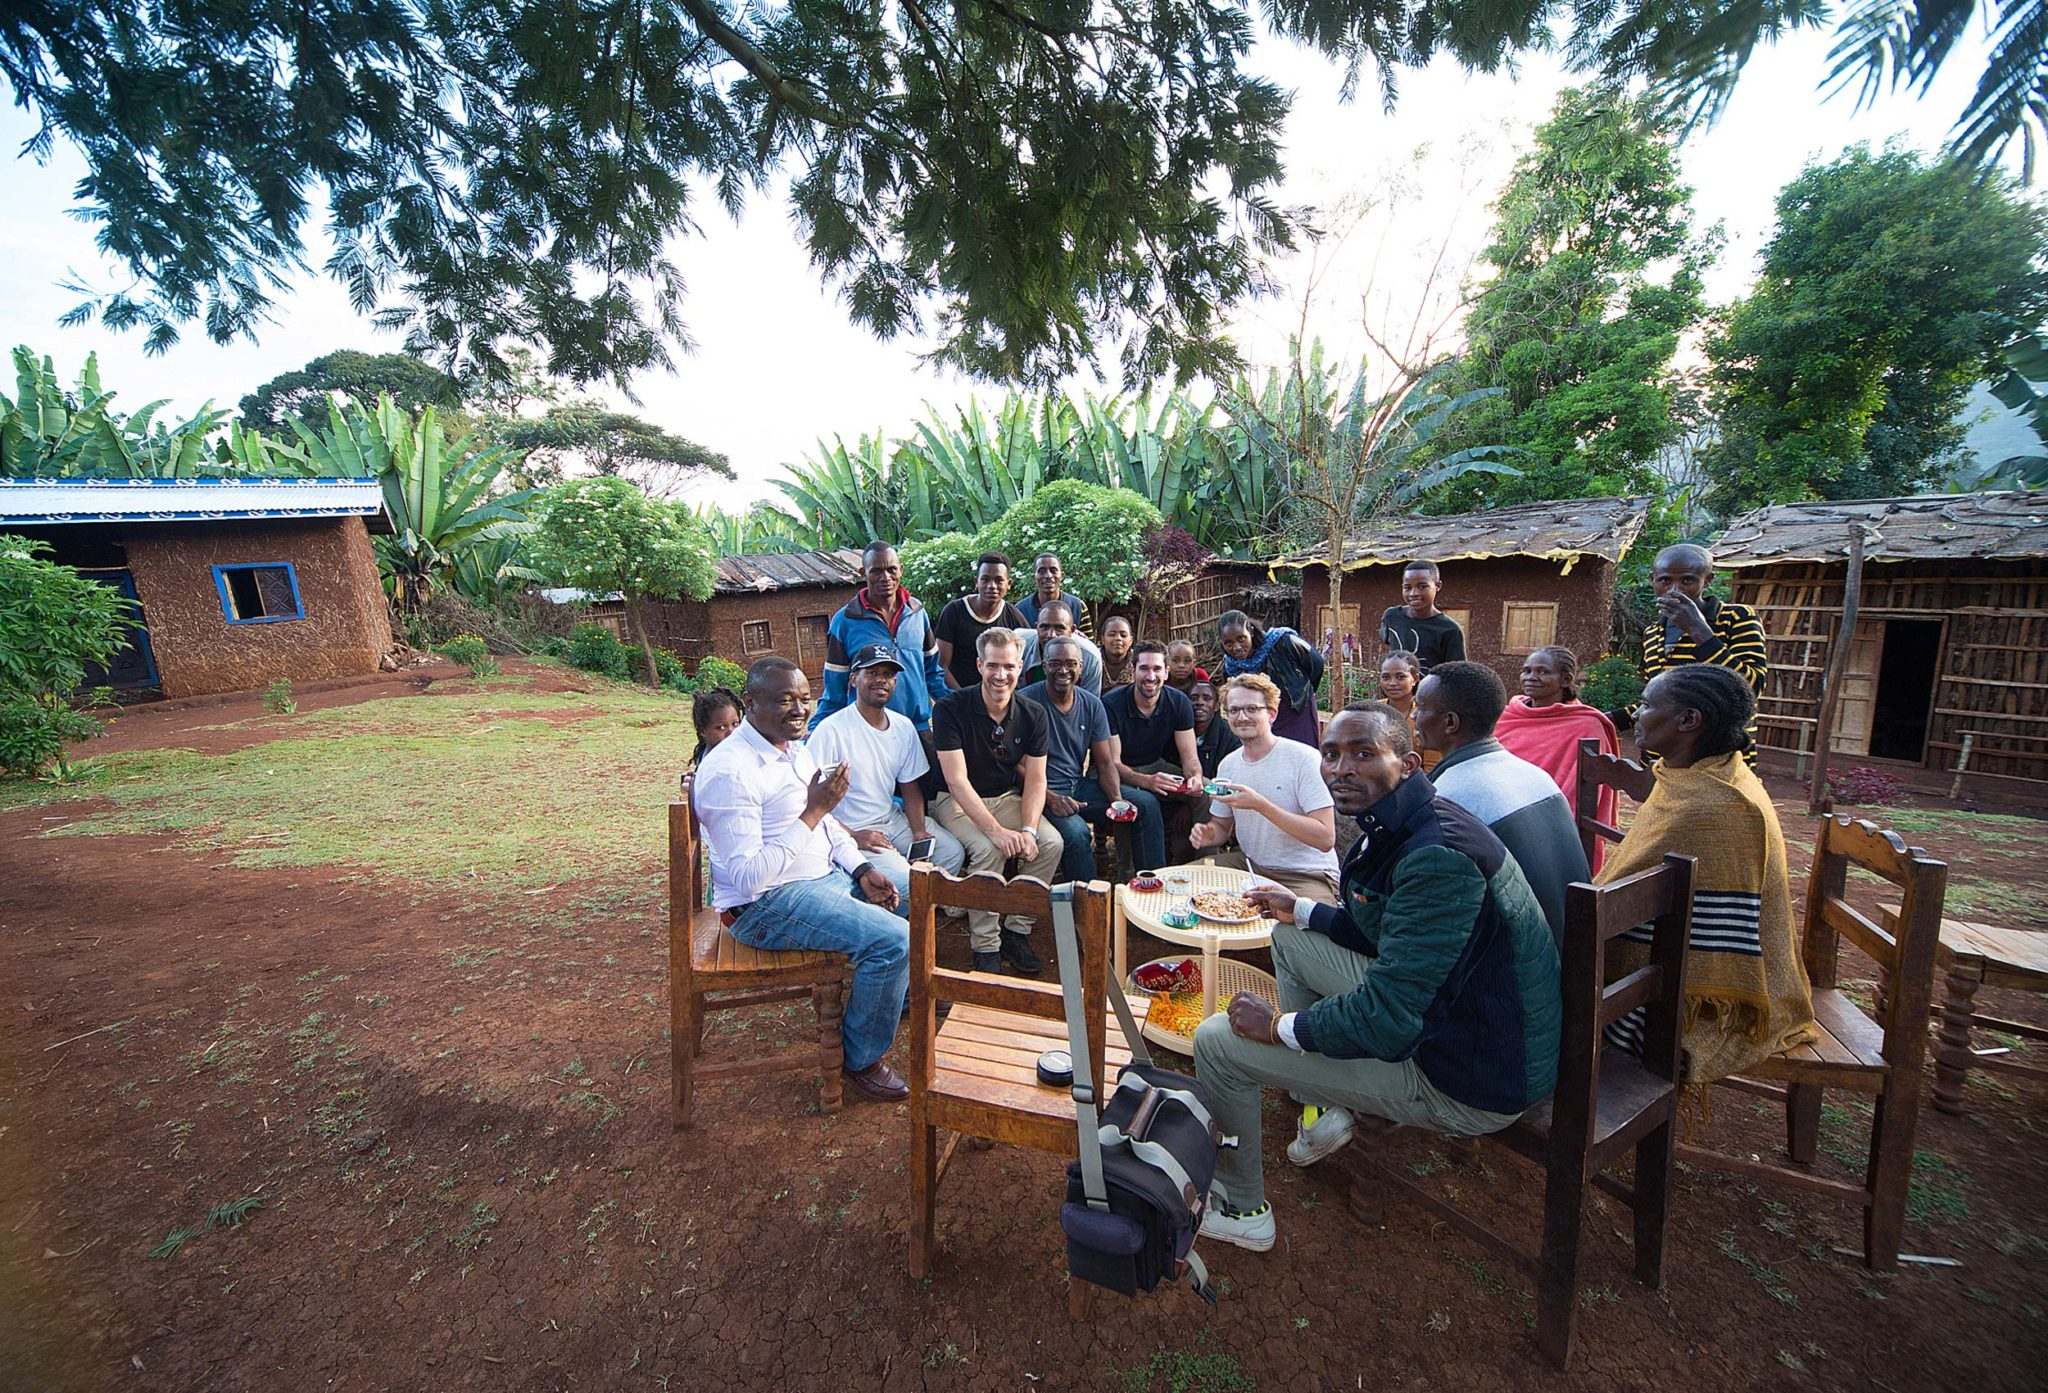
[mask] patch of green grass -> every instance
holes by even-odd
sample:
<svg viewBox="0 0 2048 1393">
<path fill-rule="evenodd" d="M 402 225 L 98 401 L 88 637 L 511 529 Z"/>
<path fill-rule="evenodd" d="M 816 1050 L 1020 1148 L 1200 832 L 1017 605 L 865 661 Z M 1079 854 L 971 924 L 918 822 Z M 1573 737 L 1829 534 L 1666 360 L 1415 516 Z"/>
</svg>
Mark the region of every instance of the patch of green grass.
<svg viewBox="0 0 2048 1393">
<path fill-rule="evenodd" d="M 2008 841 L 2015 837 L 2048 840 L 2048 823 L 2037 818 L 2015 815 L 1978 813 L 1958 810 L 1888 808 L 1876 819 L 1882 827 L 1905 834 L 1943 833 L 1965 838 L 1994 835 L 1998 841 Z"/>
<path fill-rule="evenodd" d="M 1717 1245 L 1721 1253 L 1739 1266 L 1775 1300 L 1788 1306 L 1797 1306 L 1797 1296 L 1774 1268 L 1744 1251 L 1740 1246 L 1733 1230 L 1724 1230 L 1720 1236 Z"/>
<path fill-rule="evenodd" d="M 253 1213 L 262 1207 L 262 1200 L 257 1195 L 249 1195 L 216 1205 L 209 1210 L 206 1220 L 209 1226 L 217 1228 L 237 1228 Z"/>
<path fill-rule="evenodd" d="M 181 1226 L 171 1229 L 162 1242 L 150 1250 L 147 1256 L 154 1260 L 166 1260 L 176 1255 L 186 1243 L 200 1232 L 199 1226 L 185 1227 Z"/>
<path fill-rule="evenodd" d="M 387 698 L 299 715 L 285 737 L 216 756 L 179 748 L 124 751 L 80 764 L 79 778 L 63 785 L 16 781 L 0 784 L 0 808 L 98 798 L 113 805 L 52 829 L 51 836 L 167 833 L 194 850 L 227 851 L 236 865 L 258 868 L 348 865 L 432 885 L 454 884 L 488 892 L 532 887 L 585 877 L 629 876 L 660 857 L 665 844 L 664 809 L 694 743 L 687 701 L 609 683 L 592 692 L 549 694 L 500 688 L 449 695 Z"/>
<path fill-rule="evenodd" d="M 1162 1350 L 1154 1353 L 1146 1364 L 1132 1369 L 1115 1371 L 1122 1393 L 1149 1393 L 1156 1388 L 1163 1388 L 1165 1393 L 1249 1393 L 1257 1387 L 1256 1381 L 1243 1371 L 1234 1356 L 1206 1350 L 1206 1334 L 1193 1350 Z"/>
<path fill-rule="evenodd" d="M 1460 1258 L 1456 1260 L 1458 1266 L 1464 1269 L 1481 1291 L 1489 1295 L 1500 1295 L 1506 1290 L 1506 1283 L 1485 1261 L 1474 1258 Z"/>
<path fill-rule="evenodd" d="M 473 1208 L 468 1221 L 460 1232 L 451 1238 L 451 1243 L 461 1252 L 474 1253 L 490 1241 L 490 1230 L 500 1222 L 499 1217 L 487 1202 L 478 1201 Z"/>
<path fill-rule="evenodd" d="M 1906 1205 L 1907 1219 L 1914 1223 L 1966 1219 L 1970 1213 L 1965 1191 L 1969 1181 L 1967 1173 L 1951 1164 L 1939 1154 L 1924 1150 L 1915 1152 Z"/>
<path fill-rule="evenodd" d="M 1944 911 L 1952 916 L 1971 916 L 1987 918 L 2012 918 L 2025 923 L 2038 911 L 2038 896 L 2033 892 L 2000 882 L 1971 878 L 1960 878 L 1949 882 L 1944 901 Z"/>
</svg>

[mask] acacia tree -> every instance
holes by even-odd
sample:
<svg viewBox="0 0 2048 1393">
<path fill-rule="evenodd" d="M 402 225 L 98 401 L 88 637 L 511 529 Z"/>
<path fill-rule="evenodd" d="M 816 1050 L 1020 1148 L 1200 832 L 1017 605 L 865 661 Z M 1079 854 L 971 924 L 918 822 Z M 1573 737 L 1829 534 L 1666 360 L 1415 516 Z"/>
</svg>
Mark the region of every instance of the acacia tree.
<svg viewBox="0 0 2048 1393">
<path fill-rule="evenodd" d="M 1465 322 L 1466 347 L 1446 384 L 1449 391 L 1500 386 L 1504 394 L 1467 410 L 1439 435 L 1432 452 L 1443 456 L 1480 441 L 1515 446 L 1520 477 L 1485 482 L 1483 498 L 1491 504 L 1642 493 L 1654 488 L 1658 456 L 1683 430 L 1673 402 L 1679 386 L 1671 364 L 1680 339 L 1705 313 L 1701 279 L 1719 238 L 1692 234 L 1690 192 L 1681 182 L 1671 129 L 1647 98 L 1592 88 L 1565 92 L 1496 201 L 1493 239 L 1480 258 L 1487 271 Z M 1483 494 L 1467 480 L 1443 489 L 1431 505 L 1458 512 L 1478 506 Z"/>
<path fill-rule="evenodd" d="M 597 477 L 566 482 L 547 492 L 535 510 L 536 529 L 531 544 L 532 563 L 560 584 L 602 596 L 616 591 L 623 599 L 628 622 L 642 649 L 648 685 L 658 686 L 660 679 L 643 609 L 647 599 L 709 598 L 714 576 L 709 539 L 687 508 L 650 497 L 625 478 Z"/>
<path fill-rule="evenodd" d="M 401 408 L 412 413 L 430 405 L 447 412 L 462 406 L 460 384 L 431 365 L 407 354 L 366 352 L 344 349 L 319 356 L 298 369 L 275 376 L 241 399 L 239 409 L 243 427 L 278 434 L 287 433 L 286 420 L 294 418 L 316 432 L 329 422 L 329 397 L 338 391 L 365 409 L 387 394 Z"/>
<path fill-rule="evenodd" d="M 707 473 L 731 479 L 734 471 L 725 455 L 674 434 L 632 413 L 615 411 L 593 401 L 578 401 L 551 407 L 540 417 L 505 416 L 491 419 L 486 426 L 492 440 L 523 454 L 526 476 L 537 484 L 559 481 L 570 463 L 580 463 L 596 474 L 628 478 L 657 496 L 671 496 L 686 482 Z"/>
<path fill-rule="evenodd" d="M 1729 308 L 1709 344 L 1711 404 L 1720 435 L 1701 461 L 1713 483 L 1711 501 L 1721 512 L 1801 498 L 1855 498 L 1909 493 L 1927 484 L 1952 461 L 1966 431 L 1957 416 L 1974 382 L 2004 372 L 2005 346 L 2048 319 L 2048 215 L 2005 181 L 1894 149 L 1876 153 L 1858 146 L 1831 163 L 1811 165 L 1778 195 L 1776 226 L 1753 294 Z"/>
</svg>

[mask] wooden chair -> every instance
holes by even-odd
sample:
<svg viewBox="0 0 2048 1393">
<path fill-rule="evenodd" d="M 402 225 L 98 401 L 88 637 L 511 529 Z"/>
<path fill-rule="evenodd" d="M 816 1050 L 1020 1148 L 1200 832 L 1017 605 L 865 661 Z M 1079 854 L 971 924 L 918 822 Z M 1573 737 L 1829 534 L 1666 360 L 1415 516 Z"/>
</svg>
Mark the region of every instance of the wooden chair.
<svg viewBox="0 0 2048 1393">
<path fill-rule="evenodd" d="M 1544 1168 L 1545 1184 L 1541 1250 L 1533 1255 L 1479 1224 L 1396 1169 L 1361 1153 L 1351 1168 L 1370 1172 L 1368 1184 L 1382 1194 L 1390 1189 L 1413 1199 L 1532 1276 L 1538 1288 L 1537 1338 L 1540 1349 L 1561 1369 L 1568 1363 L 1575 1332 L 1584 1189 L 1593 1183 L 1632 1209 L 1637 1280 L 1653 1288 L 1661 1285 L 1677 1113 L 1678 1055 L 1685 959 L 1691 916 L 1692 858 L 1672 855 L 1663 864 L 1604 887 L 1575 883 L 1568 891 L 1561 977 L 1563 1014 L 1557 1085 L 1553 1094 L 1504 1131 L 1486 1137 Z M 1654 923 L 1650 961 L 1611 985 L 1604 984 L 1606 946 L 1616 936 L 1646 922 Z M 1643 1058 L 1601 1045 L 1603 1028 L 1639 1007 L 1647 1008 Z M 1614 1165 L 1633 1152 L 1632 1183 L 1607 1174 Z M 1354 1208 L 1370 1204 L 1354 1189 Z"/>
<path fill-rule="evenodd" d="M 689 1127 L 696 1085 L 714 1080 L 788 1072 L 818 1072 L 823 1112 L 836 1113 L 842 1104 L 843 1008 L 851 964 L 844 955 L 809 951 L 764 951 L 741 944 L 721 925 L 717 911 L 705 906 L 704 871 L 691 799 L 691 778 L 685 775 L 680 799 L 669 806 L 669 951 L 673 1125 L 677 1130 Z M 816 1011 L 818 1035 L 815 1045 L 759 1057 L 702 1061 L 704 1021 L 708 1013 L 807 997 Z"/>
<path fill-rule="evenodd" d="M 1922 1096 L 1935 956 L 1940 933 L 1947 865 L 1867 822 L 1832 816 L 1822 821 L 1806 886 L 1801 941 L 1820 1038 L 1765 1060 L 1721 1084 L 1786 1103 L 1788 1166 L 1687 1145 L 1678 1151 L 1684 1161 L 1854 1201 L 1864 1209 L 1864 1261 L 1872 1270 L 1893 1270 L 1898 1262 L 1916 1126 Z M 1860 1184 L 1813 1175 L 1823 1094 L 1827 1087 L 1845 1088 L 1875 1097 L 1865 1176 Z M 1590 740 L 1580 744 L 1580 825 L 1618 840 L 1620 834 L 1593 819 L 1588 791 L 1605 781 L 1640 799 L 1650 791 L 1640 770 L 1598 752 Z M 1839 944 L 1845 938 L 1875 961 L 1885 985 L 1874 1016 L 1837 988 Z M 1849 904 L 1844 894 L 1851 865 L 1876 876 L 1899 892 L 1899 906 L 1889 931 Z"/>
<path fill-rule="evenodd" d="M 928 1276 L 935 1253 L 936 1193 L 963 1136 L 1013 1143 L 1069 1158 L 1078 1154 L 1077 1122 L 1071 1091 L 1038 1082 L 1035 1063 L 1046 1050 L 1069 1048 L 1061 985 L 937 968 L 935 915 L 942 906 L 1033 916 L 1051 925 L 1050 888 L 1029 876 L 1007 882 L 985 872 L 959 879 L 923 864 L 912 870 L 910 922 L 910 1113 L 912 1194 L 909 1263 L 912 1277 Z M 1074 888 L 1074 920 L 1080 951 L 1081 987 L 1098 1098 L 1106 1078 L 1131 1059 L 1128 1045 L 1108 1019 L 1110 887 L 1100 881 Z M 1069 1293 L 1077 1312 L 1086 1298 L 1076 1283 Z M 940 1000 L 954 1003 L 942 1024 L 936 1016 Z M 953 1134 L 940 1146 L 940 1128 Z"/>
</svg>

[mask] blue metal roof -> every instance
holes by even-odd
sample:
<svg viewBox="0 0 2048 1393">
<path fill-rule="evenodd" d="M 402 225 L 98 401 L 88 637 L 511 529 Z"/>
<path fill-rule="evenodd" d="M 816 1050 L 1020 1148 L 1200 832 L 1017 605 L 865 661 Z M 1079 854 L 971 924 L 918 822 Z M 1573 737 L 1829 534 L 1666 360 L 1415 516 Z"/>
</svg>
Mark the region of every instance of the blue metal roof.
<svg viewBox="0 0 2048 1393">
<path fill-rule="evenodd" d="M 142 523 L 363 516 L 374 531 L 388 530 L 381 484 L 374 478 L 205 477 L 201 478 L 160 478 L 0 479 L 0 527 L 129 522 Z"/>
</svg>

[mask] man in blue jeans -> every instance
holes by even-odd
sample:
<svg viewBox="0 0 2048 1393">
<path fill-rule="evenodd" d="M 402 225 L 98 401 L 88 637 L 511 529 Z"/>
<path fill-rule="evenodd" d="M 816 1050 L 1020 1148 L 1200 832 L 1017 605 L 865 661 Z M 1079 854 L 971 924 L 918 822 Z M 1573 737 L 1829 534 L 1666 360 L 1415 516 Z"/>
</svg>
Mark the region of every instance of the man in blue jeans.
<svg viewBox="0 0 2048 1393">
<path fill-rule="evenodd" d="M 1083 661 L 1079 642 L 1069 634 L 1048 638 L 1040 654 L 1046 680 L 1023 689 L 1018 696 L 1042 705 L 1049 718 L 1046 803 L 1042 816 L 1061 833 L 1065 848 L 1058 872 L 1061 881 L 1090 881 L 1096 876 L 1091 823 L 1102 819 L 1109 803 L 1122 797 L 1116 771 L 1116 752 L 1102 700 L 1079 684 Z M 1096 779 L 1083 778 L 1084 767 L 1092 756 Z M 1061 614 L 1058 602 L 1048 602 L 1045 612 Z"/>
<path fill-rule="evenodd" d="M 908 1085 L 884 1061 L 904 1009 L 908 985 L 907 879 L 896 882 L 876 867 L 830 814 L 847 792 L 850 780 L 844 763 L 821 771 L 802 742 L 812 708 L 808 678 L 794 662 L 769 656 L 750 668 L 744 694 L 746 718 L 737 731 L 705 757 L 695 777 L 695 802 L 711 863 L 713 903 L 737 941 L 766 950 L 806 949 L 846 954 L 854 976 L 842 1023 L 845 1080 L 860 1096 L 889 1103 L 908 1097 Z"/>
</svg>

